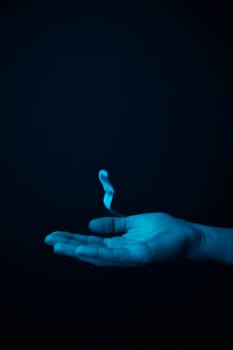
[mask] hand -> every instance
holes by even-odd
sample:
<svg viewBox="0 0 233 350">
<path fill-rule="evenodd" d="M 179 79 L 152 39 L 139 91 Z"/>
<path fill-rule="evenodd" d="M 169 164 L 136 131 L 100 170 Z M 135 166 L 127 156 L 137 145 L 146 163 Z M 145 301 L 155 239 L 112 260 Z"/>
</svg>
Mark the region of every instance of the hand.
<svg viewBox="0 0 233 350">
<path fill-rule="evenodd" d="M 90 221 L 88 226 L 91 231 L 99 234 L 100 236 L 91 235 L 75 234 L 60 231 L 56 231 L 46 236 L 45 241 L 48 244 L 53 246 L 55 253 L 61 254 L 73 257 L 85 262 L 100 266 L 122 266 L 124 267 L 137 266 L 153 262 L 177 258 L 185 258 L 194 254 L 201 241 L 202 233 L 193 223 L 179 219 L 165 213 L 148 213 L 124 217 L 108 217 L 98 218 Z M 120 236 L 107 237 L 103 235 L 113 234 L 122 233 Z"/>
</svg>

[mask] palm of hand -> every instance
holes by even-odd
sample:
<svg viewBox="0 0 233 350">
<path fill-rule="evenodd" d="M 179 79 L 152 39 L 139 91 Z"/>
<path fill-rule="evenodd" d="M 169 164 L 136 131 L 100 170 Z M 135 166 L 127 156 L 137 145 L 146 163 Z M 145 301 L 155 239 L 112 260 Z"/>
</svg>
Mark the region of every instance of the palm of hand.
<svg viewBox="0 0 233 350">
<path fill-rule="evenodd" d="M 192 224 L 164 213 L 148 213 L 128 217 L 128 231 L 120 237 L 112 238 L 106 243 L 111 247 L 120 247 L 128 249 L 131 255 L 133 260 L 139 264 L 168 259 L 185 256 L 189 251 L 196 238 L 196 230 Z"/>
<path fill-rule="evenodd" d="M 74 257 L 82 261 L 101 266 L 135 266 L 147 263 L 169 259 L 179 256 L 185 256 L 189 250 L 196 233 L 194 227 L 189 223 L 183 220 L 178 219 L 164 213 L 148 213 L 130 216 L 124 218 L 111 218 L 113 217 L 95 219 L 90 227 L 91 230 L 98 233 L 102 236 L 107 233 L 115 233 L 119 232 L 124 233 L 120 236 L 110 237 L 101 237 L 90 235 L 83 235 L 64 232 L 55 232 L 47 236 L 45 241 L 54 247 L 54 252 Z"/>
</svg>

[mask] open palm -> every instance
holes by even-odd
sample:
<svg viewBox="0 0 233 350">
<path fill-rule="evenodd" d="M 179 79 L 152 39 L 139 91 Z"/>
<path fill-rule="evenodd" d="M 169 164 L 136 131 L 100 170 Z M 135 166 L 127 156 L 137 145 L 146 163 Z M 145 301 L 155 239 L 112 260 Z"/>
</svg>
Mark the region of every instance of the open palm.
<svg viewBox="0 0 233 350">
<path fill-rule="evenodd" d="M 200 241 L 200 232 L 193 223 L 179 219 L 165 213 L 148 213 L 124 217 L 108 217 L 98 218 L 91 221 L 88 226 L 91 231 L 99 235 L 92 235 L 76 234 L 60 231 L 56 231 L 46 236 L 45 241 L 48 244 L 53 246 L 55 253 L 62 254 L 73 257 L 85 262 L 100 266 L 137 266 L 153 262 L 188 256 Z"/>
</svg>

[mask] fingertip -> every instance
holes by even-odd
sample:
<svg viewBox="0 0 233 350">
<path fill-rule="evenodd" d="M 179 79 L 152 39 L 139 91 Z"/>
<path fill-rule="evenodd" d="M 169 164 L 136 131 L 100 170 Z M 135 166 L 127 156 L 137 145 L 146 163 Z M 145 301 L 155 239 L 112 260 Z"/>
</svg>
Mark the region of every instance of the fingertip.
<svg viewBox="0 0 233 350">
<path fill-rule="evenodd" d="M 44 239 L 44 243 L 49 244 L 51 244 L 52 243 L 51 234 L 47 235 Z"/>
<path fill-rule="evenodd" d="M 88 227 L 91 231 L 95 229 L 95 221 L 97 220 L 94 219 L 92 220 L 88 223 Z"/>
<path fill-rule="evenodd" d="M 45 239 L 44 237 L 44 242 L 47 244 L 51 244 L 49 245 L 53 244 L 54 237 L 56 237 L 56 234 L 60 232 L 58 231 L 54 231 L 46 235 Z"/>
<path fill-rule="evenodd" d="M 107 225 L 109 220 L 105 218 L 95 218 L 97 219 L 93 219 L 89 222 L 88 227 L 92 232 L 99 233 L 105 233 L 106 229 L 106 223 L 107 221 Z M 107 233 L 108 231 L 108 225 L 107 226 Z"/>
<path fill-rule="evenodd" d="M 89 220 L 88 227 L 90 229 L 91 229 L 92 223 L 92 219 L 90 222 Z"/>
</svg>

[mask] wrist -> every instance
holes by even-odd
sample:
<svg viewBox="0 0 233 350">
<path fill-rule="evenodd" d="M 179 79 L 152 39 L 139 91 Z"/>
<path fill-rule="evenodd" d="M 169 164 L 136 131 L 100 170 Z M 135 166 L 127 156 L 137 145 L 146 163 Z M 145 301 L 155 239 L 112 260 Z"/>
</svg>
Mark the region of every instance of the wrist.
<svg viewBox="0 0 233 350">
<path fill-rule="evenodd" d="M 233 229 L 229 228 L 225 228 L 209 226 L 195 223 L 196 224 L 192 224 L 197 231 L 199 239 L 198 238 L 198 243 L 194 249 L 192 253 L 190 258 L 196 260 L 212 260 L 224 263 L 233 265 Z"/>
<path fill-rule="evenodd" d="M 197 242 L 192 252 L 191 258 L 195 260 L 216 260 L 217 242 L 217 232 L 215 231 L 215 227 L 208 226 L 194 223 L 195 224 L 192 224 L 194 227 L 197 238 Z"/>
</svg>

